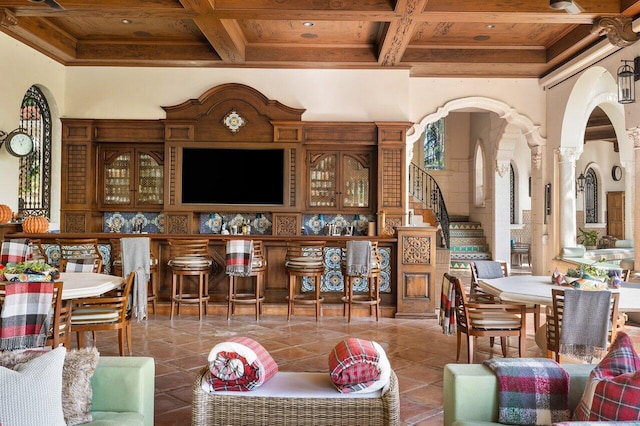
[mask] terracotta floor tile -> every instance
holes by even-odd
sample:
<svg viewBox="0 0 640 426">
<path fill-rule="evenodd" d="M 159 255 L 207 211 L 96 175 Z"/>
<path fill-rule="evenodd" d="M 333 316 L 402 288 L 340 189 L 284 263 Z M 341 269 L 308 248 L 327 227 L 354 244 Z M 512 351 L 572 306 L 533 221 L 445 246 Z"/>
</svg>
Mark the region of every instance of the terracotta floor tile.
<svg viewBox="0 0 640 426">
<path fill-rule="evenodd" d="M 156 361 L 155 425 L 159 426 L 191 424 L 192 383 L 199 369 L 206 365 L 207 357 L 213 346 L 232 336 L 248 336 L 261 343 L 272 355 L 282 371 L 328 371 L 328 353 L 339 341 L 349 336 L 377 341 L 386 351 L 392 367 L 398 376 L 401 395 L 401 423 L 408 426 L 434 426 L 443 424 L 442 370 L 446 364 L 455 362 L 456 336 L 445 336 L 436 319 L 381 318 L 377 323 L 374 317 L 355 316 L 350 324 L 341 316 L 324 316 L 317 323 L 312 315 L 297 315 L 288 322 L 285 317 L 264 315 L 257 323 L 252 314 L 234 316 L 230 322 L 223 316 L 207 315 L 201 323 L 196 316 L 182 315 L 170 320 L 168 315 L 150 315 L 149 321 L 133 322 L 133 355 L 153 356 Z M 117 355 L 117 342 L 115 333 L 100 332 L 96 343 L 102 355 Z M 478 339 L 475 362 L 481 362 L 492 357 L 501 356 L 499 343 L 491 350 L 487 339 Z M 544 356 L 535 343 L 533 327 L 527 335 L 527 356 Z M 626 330 L 640 349 L 640 327 L 628 326 Z M 510 339 L 509 356 L 517 356 L 517 340 Z M 461 362 L 466 362 L 467 353 L 466 340 L 462 339 Z M 329 311 L 342 312 L 336 306 Z M 466 277 L 464 272 L 457 274 Z"/>
</svg>

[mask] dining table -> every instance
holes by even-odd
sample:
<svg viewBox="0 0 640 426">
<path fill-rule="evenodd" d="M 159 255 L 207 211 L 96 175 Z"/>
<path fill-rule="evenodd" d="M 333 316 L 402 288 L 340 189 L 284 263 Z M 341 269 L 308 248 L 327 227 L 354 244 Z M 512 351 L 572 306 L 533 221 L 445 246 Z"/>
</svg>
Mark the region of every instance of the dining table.
<svg viewBox="0 0 640 426">
<path fill-rule="evenodd" d="M 101 273 L 67 272 L 61 272 L 59 278 L 54 281 L 63 281 L 62 299 L 65 300 L 99 296 L 110 291 L 121 287 L 124 283 L 124 278 L 119 276 L 105 274 Z"/>
<path fill-rule="evenodd" d="M 510 302 L 530 304 L 537 304 L 547 306 L 552 305 L 552 289 L 567 289 L 572 287 L 552 284 L 551 275 L 540 276 L 538 275 L 512 275 L 506 277 L 486 279 L 486 278 L 479 279 L 478 286 L 484 291 L 493 295 L 498 296 L 501 300 Z M 608 290 L 620 293 L 618 310 L 621 312 L 640 312 L 640 283 L 630 282 L 623 282 L 620 288 Z"/>
</svg>

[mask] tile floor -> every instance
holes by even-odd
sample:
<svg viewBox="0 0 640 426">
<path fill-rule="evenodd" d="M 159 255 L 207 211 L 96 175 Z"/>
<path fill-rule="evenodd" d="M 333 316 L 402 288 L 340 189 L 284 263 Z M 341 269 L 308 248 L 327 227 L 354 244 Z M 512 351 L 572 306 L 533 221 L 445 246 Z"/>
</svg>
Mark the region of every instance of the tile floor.
<svg viewBox="0 0 640 426">
<path fill-rule="evenodd" d="M 196 315 L 184 315 L 171 321 L 168 315 L 151 315 L 148 321 L 133 324 L 133 355 L 155 357 L 156 370 L 155 422 L 157 426 L 190 424 L 191 414 L 192 384 L 198 370 L 206 364 L 208 353 L 214 345 L 231 336 L 248 336 L 261 343 L 272 355 L 282 371 L 328 371 L 328 353 L 339 341 L 348 336 L 374 340 L 383 346 L 399 379 L 401 402 L 401 425 L 443 425 L 443 412 L 442 372 L 445 364 L 455 362 L 456 337 L 443 335 L 436 319 L 404 319 L 382 318 L 378 322 L 368 317 L 354 317 L 349 325 L 343 317 L 323 317 L 316 323 L 314 317 L 297 315 L 288 322 L 281 316 L 263 316 L 257 323 L 252 315 L 235 316 L 229 323 L 223 315 L 209 316 L 199 322 Z M 103 332 L 98 335 L 98 348 L 102 355 L 118 355 L 115 334 Z M 498 344 L 491 353 L 487 339 L 478 339 L 477 363 L 501 352 Z M 527 356 L 544 356 L 536 345 L 532 328 L 528 337 Z M 640 327 L 628 326 L 627 331 L 640 346 Z M 466 344 L 461 349 L 461 361 L 466 362 Z M 517 346 L 510 347 L 510 355 L 517 355 Z M 460 271 L 459 276 L 465 276 L 464 283 L 469 281 L 467 274 Z M 510 345 L 518 345 L 513 338 Z"/>
</svg>

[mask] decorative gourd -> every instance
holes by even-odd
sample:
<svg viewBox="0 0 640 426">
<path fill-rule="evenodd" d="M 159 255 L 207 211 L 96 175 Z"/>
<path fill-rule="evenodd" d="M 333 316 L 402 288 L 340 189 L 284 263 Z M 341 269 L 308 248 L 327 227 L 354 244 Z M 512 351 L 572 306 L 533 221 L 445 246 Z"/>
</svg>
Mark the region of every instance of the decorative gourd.
<svg viewBox="0 0 640 426">
<path fill-rule="evenodd" d="M 9 206 L 2 204 L 0 206 L 0 223 L 6 223 L 10 221 L 12 217 L 12 212 Z"/>
<path fill-rule="evenodd" d="M 31 216 L 24 219 L 22 224 L 23 232 L 26 233 L 33 233 L 31 234 L 40 233 L 44 233 L 48 231 L 49 227 L 49 222 L 47 218 L 43 216 Z"/>
</svg>

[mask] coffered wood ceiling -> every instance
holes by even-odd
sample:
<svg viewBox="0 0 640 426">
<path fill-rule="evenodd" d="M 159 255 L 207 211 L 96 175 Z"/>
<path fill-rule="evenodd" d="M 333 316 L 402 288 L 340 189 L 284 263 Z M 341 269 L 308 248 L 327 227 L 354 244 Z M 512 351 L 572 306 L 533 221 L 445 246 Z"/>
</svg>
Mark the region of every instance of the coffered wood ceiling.
<svg viewBox="0 0 640 426">
<path fill-rule="evenodd" d="M 591 32 L 593 19 L 621 15 L 633 18 L 640 13 L 640 0 L 576 0 L 583 12 L 575 14 L 549 8 L 549 0 L 526 1 L 504 0 L 155 0 L 55 0 L 63 9 L 50 8 L 47 3 L 22 0 L 0 0 L 0 30 L 67 66 L 144 66 L 372 69 L 408 68 L 412 76 L 499 77 L 540 77 L 604 37 Z"/>
</svg>

